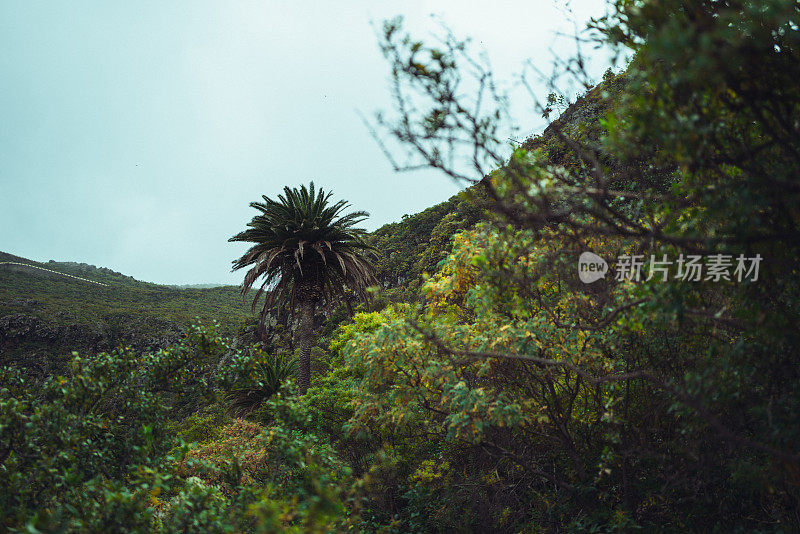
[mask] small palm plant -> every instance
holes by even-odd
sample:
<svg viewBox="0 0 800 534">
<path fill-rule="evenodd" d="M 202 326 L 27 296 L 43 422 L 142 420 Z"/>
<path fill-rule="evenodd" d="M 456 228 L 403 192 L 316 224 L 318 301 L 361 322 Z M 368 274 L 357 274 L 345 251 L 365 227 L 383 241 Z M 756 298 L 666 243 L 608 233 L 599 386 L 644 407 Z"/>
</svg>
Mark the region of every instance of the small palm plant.
<svg viewBox="0 0 800 534">
<path fill-rule="evenodd" d="M 239 417 L 246 415 L 256 409 L 279 390 L 285 381 L 297 372 L 297 359 L 293 357 L 277 356 L 269 355 L 259 362 L 255 364 L 251 374 L 245 378 L 226 395 L 229 410 L 234 416 Z"/>
<path fill-rule="evenodd" d="M 362 211 L 342 213 L 351 206 L 344 200 L 333 203 L 330 199 L 332 192 L 316 191 L 312 181 L 309 188 L 286 188 L 276 201 L 263 195 L 264 202 L 253 202 L 249 205 L 261 212 L 248 223 L 248 229 L 234 236 L 229 240 L 255 243 L 245 254 L 233 262 L 233 270 L 249 267 L 242 286 L 243 295 L 260 282 L 253 301 L 253 310 L 261 296 L 266 295 L 259 322 L 262 328 L 267 314 L 276 303 L 287 307 L 290 312 L 299 312 L 300 321 L 296 336 L 299 349 L 298 374 L 298 387 L 301 394 L 311 385 L 310 360 L 313 341 L 313 325 L 316 308 L 321 303 L 330 304 L 348 289 L 363 299 L 367 298 L 367 287 L 377 283 L 372 265 L 365 256 L 372 249 L 364 240 L 365 230 L 354 227 L 367 217 L 368 213 Z"/>
</svg>

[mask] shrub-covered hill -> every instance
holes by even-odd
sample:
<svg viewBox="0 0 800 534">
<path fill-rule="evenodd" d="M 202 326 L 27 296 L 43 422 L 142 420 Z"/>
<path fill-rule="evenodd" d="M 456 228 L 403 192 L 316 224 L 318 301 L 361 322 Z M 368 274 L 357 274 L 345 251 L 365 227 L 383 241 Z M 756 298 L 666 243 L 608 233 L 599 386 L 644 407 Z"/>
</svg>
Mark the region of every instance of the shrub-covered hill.
<svg viewBox="0 0 800 534">
<path fill-rule="evenodd" d="M 108 350 L 122 342 L 140 347 L 161 346 L 173 340 L 198 317 L 205 323 L 218 322 L 220 331 L 232 335 L 241 328 L 252 315 L 248 304 L 242 298 L 236 286 L 182 289 L 139 281 L 108 269 L 70 262 L 56 262 L 40 263 L 6 253 L 0 253 L 0 356 L 3 361 L 23 355 L 48 354 L 52 356 L 62 356 L 74 350 Z M 40 361 L 52 358 L 36 358 Z"/>
</svg>

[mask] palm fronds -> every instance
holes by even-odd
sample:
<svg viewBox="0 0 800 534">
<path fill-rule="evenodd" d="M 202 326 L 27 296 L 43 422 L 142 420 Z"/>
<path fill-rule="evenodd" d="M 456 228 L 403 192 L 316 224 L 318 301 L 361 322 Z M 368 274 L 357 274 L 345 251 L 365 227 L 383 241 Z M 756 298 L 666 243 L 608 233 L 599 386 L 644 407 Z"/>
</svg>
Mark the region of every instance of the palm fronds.
<svg viewBox="0 0 800 534">
<path fill-rule="evenodd" d="M 298 300 L 323 300 L 327 306 L 348 287 L 363 299 L 367 298 L 366 287 L 377 283 L 373 266 L 366 257 L 372 248 L 364 241 L 365 230 L 355 227 L 369 215 L 363 211 L 344 213 L 350 206 L 346 201 L 331 202 L 331 193 L 315 187 L 312 181 L 309 187 L 287 188 L 275 200 L 263 195 L 263 202 L 253 202 L 249 205 L 261 212 L 248 223 L 248 228 L 228 240 L 255 243 L 246 253 L 233 262 L 233 270 L 249 267 L 242 286 L 242 293 L 247 294 L 253 287 L 258 287 L 253 303 L 253 310 L 261 297 L 266 296 L 261 313 L 262 319 L 276 301 L 285 302 L 290 313 Z"/>
<path fill-rule="evenodd" d="M 297 373 L 297 358 L 291 357 L 270 355 L 260 362 L 256 363 L 250 375 L 246 377 L 225 396 L 228 404 L 228 409 L 233 416 L 240 417 L 246 415 L 256 409 L 279 390 L 285 380 Z"/>
</svg>

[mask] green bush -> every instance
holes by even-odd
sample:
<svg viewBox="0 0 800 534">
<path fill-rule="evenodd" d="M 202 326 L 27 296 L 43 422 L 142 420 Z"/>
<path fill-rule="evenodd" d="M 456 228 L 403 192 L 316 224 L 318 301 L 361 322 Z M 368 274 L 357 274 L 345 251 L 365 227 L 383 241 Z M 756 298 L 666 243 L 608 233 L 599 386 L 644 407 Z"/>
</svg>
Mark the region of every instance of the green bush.
<svg viewBox="0 0 800 534">
<path fill-rule="evenodd" d="M 277 423 L 259 439 L 270 445 L 282 473 L 266 472 L 253 487 L 226 471 L 217 486 L 185 477 L 179 469 L 188 450 L 175 428 L 188 427 L 183 436 L 210 443 L 218 434 L 209 422 L 225 420 L 216 401 L 218 394 L 241 382 L 253 367 L 255 351 L 232 351 L 228 341 L 215 335 L 211 329 L 196 325 L 181 342 L 155 353 L 140 353 L 126 347 L 92 356 L 74 356 L 67 376 L 50 377 L 39 390 L 30 388 L 21 372 L 9 367 L 0 368 L 0 421 L 1 437 L 0 508 L 3 529 L 86 531 L 117 530 L 122 526 L 131 531 L 178 530 L 230 532 L 274 522 L 288 528 L 302 524 L 323 531 L 343 513 L 336 488 L 348 475 L 329 448 L 311 436 L 285 430 Z M 275 483 L 277 490 L 264 494 L 266 486 Z M 223 355 L 227 355 L 225 366 L 218 365 Z M 283 475 L 288 485 L 277 484 Z M 196 413 L 186 420 L 187 411 Z"/>
<path fill-rule="evenodd" d="M 286 381 L 294 377 L 297 371 L 297 358 L 278 355 L 265 355 L 261 354 L 253 365 L 252 369 L 227 393 L 226 398 L 230 412 L 235 416 L 241 417 L 257 409 L 265 401 L 278 392 Z"/>
</svg>

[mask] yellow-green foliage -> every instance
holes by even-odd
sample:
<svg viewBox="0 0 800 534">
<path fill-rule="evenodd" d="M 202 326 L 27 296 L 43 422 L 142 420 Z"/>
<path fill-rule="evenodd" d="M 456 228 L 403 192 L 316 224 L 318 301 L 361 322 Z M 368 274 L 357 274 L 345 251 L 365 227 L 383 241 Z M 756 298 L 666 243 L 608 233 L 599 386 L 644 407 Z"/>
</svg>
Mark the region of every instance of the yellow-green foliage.
<svg viewBox="0 0 800 534">
<path fill-rule="evenodd" d="M 261 437 L 265 429 L 258 424 L 241 419 L 235 419 L 232 423 L 223 427 L 217 431 L 218 435 L 212 442 L 203 444 L 187 453 L 181 465 L 181 473 L 186 476 L 197 476 L 207 483 L 223 487 L 225 493 L 230 494 L 233 488 L 223 486 L 227 474 L 237 469 L 241 470 L 240 480 L 232 481 L 238 484 L 252 484 L 266 474 L 267 442 Z"/>
<path fill-rule="evenodd" d="M 223 425 L 227 418 L 225 413 L 224 408 L 221 404 L 217 403 L 207 408 L 198 411 L 186 418 L 176 424 L 176 430 L 180 438 L 186 442 L 206 443 L 217 438 Z"/>
<path fill-rule="evenodd" d="M 429 430 L 445 432 L 450 438 L 479 442 L 490 429 L 510 426 L 542 430 L 549 422 L 546 399 L 533 392 L 512 397 L 506 374 L 511 364 L 505 358 L 471 357 L 464 352 L 528 355 L 604 374 L 621 369 L 622 363 L 602 356 L 603 343 L 610 341 L 587 329 L 573 328 L 581 313 L 598 305 L 591 295 L 568 291 L 556 270 L 546 276 L 548 254 L 558 247 L 550 235 L 536 240 L 524 232 L 502 231 L 487 226 L 455 235 L 453 251 L 439 272 L 422 287 L 429 306 L 416 315 L 409 309 L 387 308 L 384 312 L 358 315 L 352 324 L 342 327 L 336 345 L 349 362 L 364 371 L 364 392 L 355 400 L 356 416 L 350 423 L 363 431 L 373 418 L 394 429 L 433 425 Z M 558 365 L 550 372 L 556 393 L 577 379 Z M 519 285 L 501 281 L 527 280 L 530 287 L 520 289 Z M 597 242 L 595 249 L 602 253 L 603 245 Z M 425 338 L 433 333 L 437 343 Z M 436 343 L 453 350 L 444 351 Z M 558 308 L 560 317 L 552 313 Z"/>
</svg>

